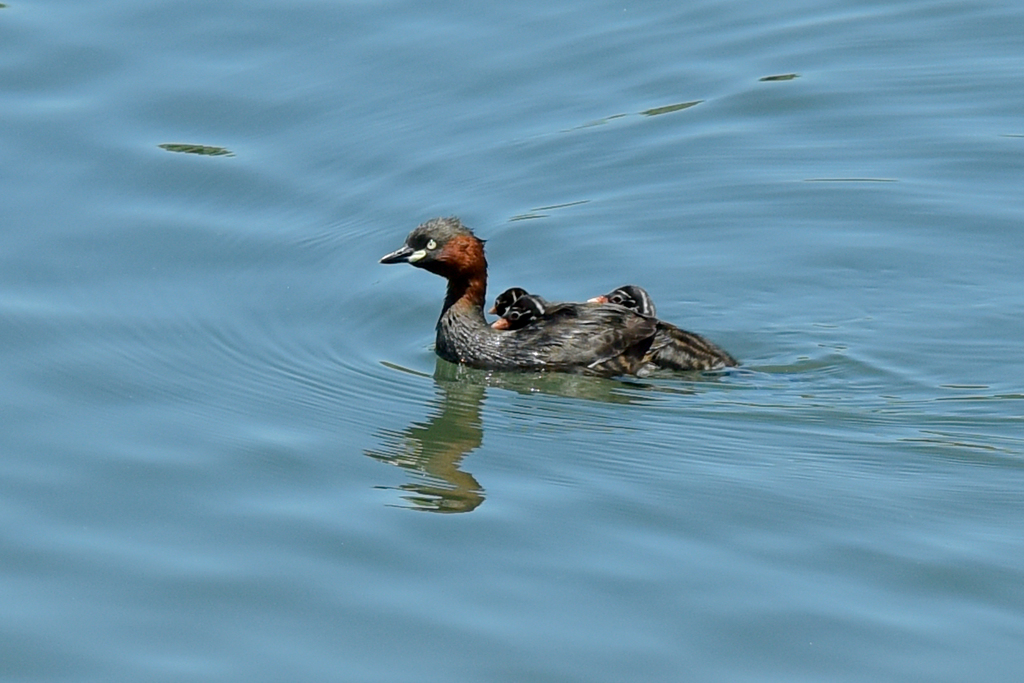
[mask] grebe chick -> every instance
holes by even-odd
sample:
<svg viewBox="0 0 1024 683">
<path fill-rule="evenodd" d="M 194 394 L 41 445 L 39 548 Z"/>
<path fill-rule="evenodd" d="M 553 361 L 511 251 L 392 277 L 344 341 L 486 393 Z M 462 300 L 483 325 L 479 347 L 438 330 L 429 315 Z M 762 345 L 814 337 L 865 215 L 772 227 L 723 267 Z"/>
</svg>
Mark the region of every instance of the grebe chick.
<svg viewBox="0 0 1024 683">
<path fill-rule="evenodd" d="M 703 337 L 658 319 L 656 337 L 647 355 L 646 361 L 657 368 L 680 371 L 693 370 L 715 370 L 739 365 L 738 361 L 728 353 Z M 636 285 L 627 285 L 615 289 L 607 294 L 591 299 L 592 302 L 604 302 L 623 306 L 642 315 L 655 317 L 655 305 L 646 290 Z"/>
<path fill-rule="evenodd" d="M 516 299 L 513 303 L 505 307 L 503 313 L 500 318 L 491 324 L 492 328 L 500 330 L 515 330 L 520 329 L 546 315 L 548 306 L 544 299 L 536 295 L 524 294 Z"/>
<path fill-rule="evenodd" d="M 497 315 L 503 318 L 506 312 L 517 300 L 523 296 L 529 295 L 528 291 L 520 287 L 512 287 L 505 290 L 496 297 L 494 304 L 488 313 Z"/>
<path fill-rule="evenodd" d="M 604 303 L 611 303 L 623 306 L 646 316 L 656 316 L 656 309 L 653 301 L 645 289 L 636 285 L 626 285 L 617 288 L 606 294 L 587 300 L 591 302 Z"/>
</svg>

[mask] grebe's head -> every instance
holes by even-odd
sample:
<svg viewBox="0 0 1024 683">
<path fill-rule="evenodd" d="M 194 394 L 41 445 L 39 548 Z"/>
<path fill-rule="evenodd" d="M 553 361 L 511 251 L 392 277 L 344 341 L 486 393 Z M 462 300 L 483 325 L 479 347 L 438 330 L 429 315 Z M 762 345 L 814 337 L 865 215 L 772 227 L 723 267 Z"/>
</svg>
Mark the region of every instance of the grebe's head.
<svg viewBox="0 0 1024 683">
<path fill-rule="evenodd" d="M 645 316 L 653 317 L 657 314 L 653 301 L 645 289 L 635 285 L 627 285 L 615 289 L 607 294 L 590 299 L 589 302 L 617 304 Z"/>
<path fill-rule="evenodd" d="M 381 264 L 407 263 L 445 277 L 463 276 L 479 272 L 485 273 L 487 264 L 485 260 L 483 242 L 456 217 L 443 217 L 429 220 L 419 226 L 410 233 L 402 247 L 380 259 Z"/>
</svg>

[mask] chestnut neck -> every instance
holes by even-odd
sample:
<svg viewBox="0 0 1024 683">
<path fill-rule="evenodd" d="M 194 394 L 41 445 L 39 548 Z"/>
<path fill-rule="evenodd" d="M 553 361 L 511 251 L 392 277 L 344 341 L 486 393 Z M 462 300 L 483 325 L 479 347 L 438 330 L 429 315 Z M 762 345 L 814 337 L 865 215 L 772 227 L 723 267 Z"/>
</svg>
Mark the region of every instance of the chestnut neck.
<svg viewBox="0 0 1024 683">
<path fill-rule="evenodd" d="M 465 307 L 480 311 L 481 319 L 486 297 L 487 265 L 482 241 L 472 236 L 460 236 L 453 239 L 446 245 L 439 261 L 444 264 L 442 275 L 448 279 L 448 286 L 442 314 L 453 306 Z"/>
</svg>

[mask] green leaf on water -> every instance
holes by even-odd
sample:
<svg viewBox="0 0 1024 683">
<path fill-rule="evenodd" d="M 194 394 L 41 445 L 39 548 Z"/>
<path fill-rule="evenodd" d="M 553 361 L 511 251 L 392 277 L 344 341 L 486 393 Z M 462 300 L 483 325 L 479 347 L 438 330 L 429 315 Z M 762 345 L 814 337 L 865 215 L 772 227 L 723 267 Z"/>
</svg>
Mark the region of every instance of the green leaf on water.
<svg viewBox="0 0 1024 683">
<path fill-rule="evenodd" d="M 161 149 L 172 152 L 194 154 L 209 156 L 234 156 L 234 153 L 225 148 L 206 145 L 174 143 L 166 143 L 158 145 Z"/>
<path fill-rule="evenodd" d="M 654 116 L 678 111 L 695 106 L 703 102 L 703 100 L 698 100 L 696 101 L 692 101 L 658 107 L 642 111 L 641 114 L 647 116 Z"/>
</svg>

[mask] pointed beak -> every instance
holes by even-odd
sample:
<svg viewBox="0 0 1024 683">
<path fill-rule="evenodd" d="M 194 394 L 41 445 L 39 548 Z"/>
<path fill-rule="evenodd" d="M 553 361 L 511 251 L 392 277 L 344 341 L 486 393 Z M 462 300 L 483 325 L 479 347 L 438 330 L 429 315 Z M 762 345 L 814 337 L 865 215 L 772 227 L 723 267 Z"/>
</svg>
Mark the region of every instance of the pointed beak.
<svg viewBox="0 0 1024 683">
<path fill-rule="evenodd" d="M 509 326 L 509 322 L 504 318 L 500 318 L 491 324 L 491 328 L 498 330 L 506 330 Z"/>
<path fill-rule="evenodd" d="M 608 297 L 603 295 L 596 297 L 586 300 L 590 303 L 598 303 L 603 304 L 608 303 Z"/>
<path fill-rule="evenodd" d="M 409 258 L 415 251 L 407 245 L 404 246 L 395 251 L 388 254 L 381 258 L 379 262 L 382 264 L 389 264 L 409 262 Z"/>
<path fill-rule="evenodd" d="M 497 307 L 493 306 L 487 311 L 490 314 L 496 314 L 496 308 Z"/>
</svg>

